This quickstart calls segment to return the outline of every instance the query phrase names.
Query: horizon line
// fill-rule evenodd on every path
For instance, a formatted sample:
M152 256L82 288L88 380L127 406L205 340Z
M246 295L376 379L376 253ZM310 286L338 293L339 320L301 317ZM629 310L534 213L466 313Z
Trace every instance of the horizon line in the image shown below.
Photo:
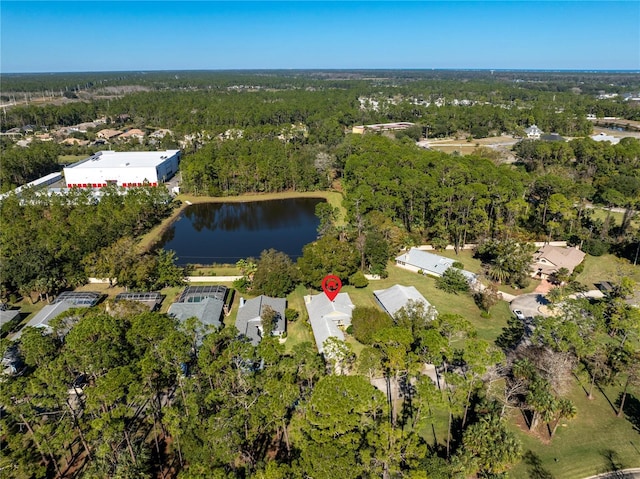
M383 71L387 72L396 71L412 71L416 72L439 71L493 72L518 72L577 73L640 73L640 69L608 68L570 68L566 69L554 68L492 68L488 67L476 68L440 68L434 67L406 68L402 67L396 68L391 67L369 68L337 68L333 67L325 68L314 67L304 68L275 68L204 68L182 69L142 69L120 70L80 70L58 71L24 71L0 72L0 75L42 75L65 74L114 73L142 73L185 72L318 72L322 71L349 72Z

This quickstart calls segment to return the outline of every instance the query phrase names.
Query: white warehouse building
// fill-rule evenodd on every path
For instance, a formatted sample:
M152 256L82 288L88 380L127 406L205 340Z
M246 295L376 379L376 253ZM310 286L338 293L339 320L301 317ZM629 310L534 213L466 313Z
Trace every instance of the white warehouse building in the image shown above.
M131 187L147 185L156 186L168 180L177 172L180 155L180 150L165 150L167 151L131 152L100 151L88 158L64 168L65 181L68 188L76 187L85 188L100 188L112 183L124 187Z

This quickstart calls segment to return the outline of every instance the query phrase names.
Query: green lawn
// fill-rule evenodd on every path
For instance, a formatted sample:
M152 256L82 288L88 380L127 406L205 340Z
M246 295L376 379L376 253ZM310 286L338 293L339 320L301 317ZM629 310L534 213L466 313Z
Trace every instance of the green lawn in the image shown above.
M523 443L524 460L512 470L510 476L516 478L578 479L615 469L616 465L621 468L640 467L640 432L626 419L616 417L613 409L603 393L596 391L593 400L589 400L577 380L569 396L577 408L577 416L573 419L561 422L553 439L549 442L548 433L542 434L542 438L533 437L522 424L520 412L514 411L512 415L512 428ZM604 388L610 402L615 402L619 388ZM520 427L514 425L517 418Z
M463 263L464 267L463 269L477 274L482 272L482 268L481 261L478 259L473 257L475 251L471 250L460 250L458 254L455 253L455 250L446 250L442 251L438 251L433 253L449 258L450 258Z
M628 276L632 278L637 282L640 282L640 268L632 265L629 261L608 254L598 257L587 255L584 261L584 270L576 278L579 282L584 284L590 289L595 289L595 283L602 281L611 281L618 282L621 276Z
M358 307L378 307L373 295L374 290L385 289L396 284L408 286L414 285L434 307L441 313L451 313L461 315L470 321L478 331L479 337L491 341L495 340L501 332L511 314L507 302L500 302L492 308L490 319L481 318L480 311L469 294L456 295L443 292L435 287L435 279L402 269L390 263L388 267L389 277L384 279L370 281L366 288L357 288L348 285L343 287L341 292L348 293L353 303ZM303 297L310 292L305 287L299 286L288 298L290 308L300 311L300 320L306 321L307 315ZM290 326L287 348L306 339L306 329L291 326L296 326L294 322ZM357 353L362 348L354 341L352 345ZM295 338L298 333L304 334L304 338Z
M590 212L592 219L597 219L603 221L609 216L612 227L621 225L625 213L617 212L610 212L600 207L596 207L593 209L587 210ZM636 228L640 226L640 216L636 216L633 220L632 218L631 224Z
M191 276L237 276L241 275L240 269L234 265L228 264L215 264L210 267L196 267L191 274Z

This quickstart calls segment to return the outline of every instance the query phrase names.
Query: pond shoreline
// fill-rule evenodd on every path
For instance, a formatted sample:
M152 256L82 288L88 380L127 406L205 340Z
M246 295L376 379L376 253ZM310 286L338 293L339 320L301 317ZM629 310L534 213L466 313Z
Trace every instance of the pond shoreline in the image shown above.
M244 195L219 197L201 196L196 196L183 194L176 196L174 200L181 201L180 205L175 208L170 215L140 238L138 245L141 253L150 252L157 248L163 235L173 224L187 207L193 204L222 203L241 203L302 198L316 198L323 199L334 206L338 206L341 210L341 216L343 219L345 213L341 206L342 193L334 191L317 191L303 192L287 191L289 192L271 193L253 193Z

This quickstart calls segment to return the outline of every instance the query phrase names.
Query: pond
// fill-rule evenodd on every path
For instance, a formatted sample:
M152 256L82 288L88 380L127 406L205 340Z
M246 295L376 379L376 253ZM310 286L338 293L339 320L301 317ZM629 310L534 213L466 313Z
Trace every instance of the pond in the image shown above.
M189 205L163 235L160 242L160 247L175 251L180 265L193 264L207 265L217 263L233 264L240 259L251 257L258 258L263 250L272 248L287 254L295 261L302 253L302 247L316 239L319 220L315 215L315 205L325 200L317 198L296 198L283 200L274 200L240 203L210 203Z

